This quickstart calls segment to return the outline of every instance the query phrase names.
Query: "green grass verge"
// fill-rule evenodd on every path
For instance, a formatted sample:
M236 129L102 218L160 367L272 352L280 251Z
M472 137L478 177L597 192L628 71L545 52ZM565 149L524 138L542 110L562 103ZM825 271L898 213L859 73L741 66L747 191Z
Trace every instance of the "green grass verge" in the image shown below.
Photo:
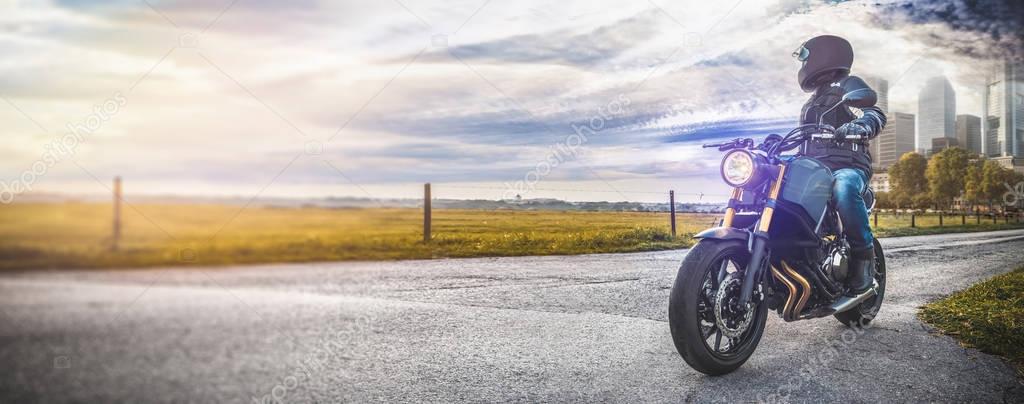
M1024 266L1010 273L998 276L969 288L942 300L925 305L919 314L920 318L943 332L959 339L963 345L976 348L984 352L1005 357L1015 366L1019 375L1024 377Z

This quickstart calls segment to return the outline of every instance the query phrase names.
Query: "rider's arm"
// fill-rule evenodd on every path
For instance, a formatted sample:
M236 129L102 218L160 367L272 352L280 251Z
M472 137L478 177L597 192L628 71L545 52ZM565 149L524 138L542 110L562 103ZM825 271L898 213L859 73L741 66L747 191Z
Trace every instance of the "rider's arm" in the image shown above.
M882 131L888 119L879 107L875 106L875 100L877 100L877 95L861 78L854 76L849 76L842 84L843 91L847 93L858 90L865 89L872 92L871 96L866 98L870 100L869 105L857 106L851 106L858 109L863 113L860 117L850 122L850 124L855 124L864 128L867 134L866 138L873 139Z

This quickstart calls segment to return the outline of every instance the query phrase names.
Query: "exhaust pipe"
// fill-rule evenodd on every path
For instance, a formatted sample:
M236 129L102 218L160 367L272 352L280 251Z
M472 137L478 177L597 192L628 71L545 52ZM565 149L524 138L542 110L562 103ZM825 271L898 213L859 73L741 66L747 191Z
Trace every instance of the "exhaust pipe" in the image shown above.
M806 319L822 317L839 313L845 312L858 307L862 303L868 299L876 295L878 286L876 281L871 289L855 297L844 296L828 307L817 308L807 315L800 319Z
M797 292L796 286L779 271L775 266L771 266L770 269L774 277L786 286L789 292L786 299L782 312L783 320L789 322L795 320L789 316L795 300Z
M773 276L787 287L789 293L783 306L782 315L784 320L788 322L799 320L822 317L848 311L857 307L863 302L877 294L878 283L874 282L873 286L865 292L855 297L843 296L830 306L817 308L802 317L801 313L806 306L812 292L811 286L808 281L787 263L783 261L781 264L785 273L774 266L769 267Z
M844 296L831 305L829 309L833 310L831 314L841 313L855 308L868 299L876 295L878 285L875 281L870 289L859 295L854 297Z
M809 299L811 295L812 290L809 282L786 262L782 261L782 265L787 274L798 282L801 288L801 294L799 300L791 310L790 317L795 320L800 318L800 315Z

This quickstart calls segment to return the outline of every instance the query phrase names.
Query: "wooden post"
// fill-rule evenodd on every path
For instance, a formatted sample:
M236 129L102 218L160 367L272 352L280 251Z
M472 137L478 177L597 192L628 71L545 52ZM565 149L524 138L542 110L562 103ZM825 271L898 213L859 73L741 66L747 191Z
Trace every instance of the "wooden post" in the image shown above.
M676 215L674 195L674 190L669 190L670 206L670 213L671 233L671 237L675 238L677 233L676 226Z
M997 217L996 213L993 212L991 215L992 215L992 222L993 224L997 224Z
M425 243L429 242L431 239L431 222L432 220L431 215L432 211L431 200L431 187L430 183L424 183L424 212L423 235L423 239Z
M966 225L966 215L964 214L960 215L962 216L961 224L964 225Z
M939 227L943 227L943 212L940 211L939 214Z
M119 247L119 243L121 236L122 219L121 215L122 189L122 180L120 176L116 176L113 181L113 217L112 240L111 250L117 251Z
M914 228L916 227L916 213L911 213L911 227Z
M874 213L874 223L873 227L877 228L878 226L878 212L877 209Z
M975 211L976 219L976 224L981 224L980 212Z

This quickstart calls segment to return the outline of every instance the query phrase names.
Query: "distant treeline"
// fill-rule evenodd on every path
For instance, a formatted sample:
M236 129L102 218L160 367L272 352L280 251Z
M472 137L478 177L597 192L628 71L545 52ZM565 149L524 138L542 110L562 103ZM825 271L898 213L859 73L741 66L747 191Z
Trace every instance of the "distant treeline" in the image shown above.
M500 200L443 200L433 200L433 207L437 208L460 209L513 210L552 210L575 211L642 212L667 212L671 209L669 203L617 202L573 202L554 199L528 199L516 201ZM718 213L723 212L726 204L694 203L676 203L676 212Z
M935 154L929 159L918 153L912 152L902 155L898 162L887 170L891 187L891 192L877 194L878 207L886 209L897 209L976 210L980 208L990 211L1003 211L1014 208L1019 208L1024 199L1019 197L1007 198L1007 192L1015 192L1018 184L1024 182L1024 175L1001 165L996 161L977 156L960 147L953 147ZM1006 200L1017 201L1017 206L1008 206Z
M386 208L420 208L424 205L422 199L400 198L377 199L354 197L300 198L262 197L252 201L243 197L198 197L178 196L135 195L125 198L132 204L140 203L178 205L182 204L251 205L281 208L314 208L337 209ZM670 208L668 203L625 202L575 202L553 199L489 200L482 199L470 200L448 199L434 198L432 202L433 209L505 210L595 211L600 212L668 212ZM30 194L18 200L19 203L64 203L68 202L107 203L107 197L48 194ZM725 203L682 203L676 202L676 212L711 213L724 213Z

